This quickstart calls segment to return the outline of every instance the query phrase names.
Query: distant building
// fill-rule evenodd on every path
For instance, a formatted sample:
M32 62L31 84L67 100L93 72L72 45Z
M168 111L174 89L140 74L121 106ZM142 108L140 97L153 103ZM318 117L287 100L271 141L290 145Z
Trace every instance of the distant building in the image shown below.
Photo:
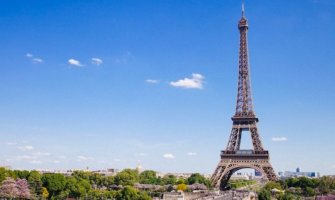
M303 177L314 178L318 178L320 177L320 173L318 172L302 172L300 168L298 167L295 172L290 171L280 172L278 174L281 178L285 178L298 177Z
M169 193L164 193L163 196L163 200L182 200L186 199L184 197L184 193L182 192L167 192Z

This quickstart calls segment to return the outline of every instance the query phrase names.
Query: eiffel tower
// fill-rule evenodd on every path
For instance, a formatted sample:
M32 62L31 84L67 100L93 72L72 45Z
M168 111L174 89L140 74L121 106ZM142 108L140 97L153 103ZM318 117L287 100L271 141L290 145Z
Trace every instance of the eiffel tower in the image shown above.
M244 3L242 3L242 17L237 25L240 32L239 66L238 79L238 89L235 115L232 117L233 125L228 143L225 151L221 151L221 159L211 179L214 187L223 190L227 189L227 184L232 174L241 169L248 168L255 169L269 180L273 181L277 178L269 160L269 152L264 149L258 132L257 125L258 119L255 114L252 101L250 77L248 53L247 35L248 29L248 23L244 13ZM253 150L241 150L240 147L242 135L242 131L249 131L252 140Z

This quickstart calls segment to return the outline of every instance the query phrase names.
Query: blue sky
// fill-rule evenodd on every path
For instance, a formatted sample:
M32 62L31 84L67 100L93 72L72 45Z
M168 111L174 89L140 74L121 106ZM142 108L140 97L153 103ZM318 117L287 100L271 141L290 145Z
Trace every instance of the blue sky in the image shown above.
M0 165L8 165L20 169L85 169L88 165L91 169L135 167L140 161L144 169L152 169L165 172L193 172L212 173L220 159L219 154L226 146L232 123L230 118L234 113L236 97L239 35L237 25L241 12L241 2L234 0L195 0L181 1L177 0L71 1L36 1L2 0L0 11L0 138ZM335 174L335 146L334 109L335 91L334 87L335 27L333 20L335 16L335 2L331 0L309 0L299 1L277 0L270 1L246 0L246 15L249 21L249 48L255 109L260 121L258 126L265 148L270 151L272 163L276 171L294 170L298 165L304 171L319 171L323 174Z

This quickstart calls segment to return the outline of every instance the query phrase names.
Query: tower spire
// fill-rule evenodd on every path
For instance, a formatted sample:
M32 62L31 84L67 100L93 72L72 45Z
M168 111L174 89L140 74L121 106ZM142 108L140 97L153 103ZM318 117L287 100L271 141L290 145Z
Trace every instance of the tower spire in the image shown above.
M244 14L245 10L244 5L244 0L242 0L242 16L244 19L245 15Z

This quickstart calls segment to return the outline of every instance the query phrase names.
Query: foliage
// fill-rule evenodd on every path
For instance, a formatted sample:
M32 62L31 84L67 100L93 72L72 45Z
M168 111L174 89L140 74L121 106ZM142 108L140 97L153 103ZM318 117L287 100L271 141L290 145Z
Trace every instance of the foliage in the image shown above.
M170 175L165 175L162 179L162 184L165 185L176 185L177 181L177 180L176 176L169 174Z
M117 174L114 179L115 184L118 185L128 186L132 186L139 181L139 177L138 172L137 170L128 169L124 169L124 170Z
M185 184L178 184L177 186L177 190L184 191L187 189L187 185Z
M147 171L143 171L139 176L139 183L144 184L158 184L159 182L159 181L157 177L156 172L151 170L145 170Z
M281 184L277 182L269 181L264 187L265 189L270 191L275 188L275 189L282 190Z
M61 193L65 188L66 184L66 180L64 175L60 174L44 174L42 178L43 186L47 188L49 188L48 189L50 196L50 197L55 196Z
M259 191L258 194L258 199L261 200L271 200L271 194L269 190L263 189Z
M211 181L198 173L196 173L192 174L187 180L187 183L191 185L195 183L203 184L207 186L208 187L212 186L211 185Z
M21 199L30 199L31 196L29 188L29 185L26 179L20 179L20 178L16 180L16 185L18 192L18 193L17 197Z
M229 180L230 187L234 189L240 188L243 187L250 185L252 185L256 183L256 181L254 180L231 180L230 182Z
M304 194L305 192L305 196L310 196L308 197L313 196L315 195L315 190L314 189L310 187L306 187Z
M285 193L284 194L279 196L278 200L294 200L297 198L295 196L290 193L287 192Z
M128 186L127 186L121 190L116 196L116 199L119 200L149 200L152 198L146 193L142 193L140 192L136 189L132 187Z
M42 198L45 199L49 197L49 193L47 189L48 188L42 187Z
M18 197L19 193L19 191L17 187L16 183L14 179L10 177L7 177L6 179L2 181L2 185L0 187L0 197L9 198L14 198Z
M41 174L39 172L35 171L31 171L28 178L28 182L31 190L33 194L34 194L38 197L40 197L43 193L43 186L41 178Z

